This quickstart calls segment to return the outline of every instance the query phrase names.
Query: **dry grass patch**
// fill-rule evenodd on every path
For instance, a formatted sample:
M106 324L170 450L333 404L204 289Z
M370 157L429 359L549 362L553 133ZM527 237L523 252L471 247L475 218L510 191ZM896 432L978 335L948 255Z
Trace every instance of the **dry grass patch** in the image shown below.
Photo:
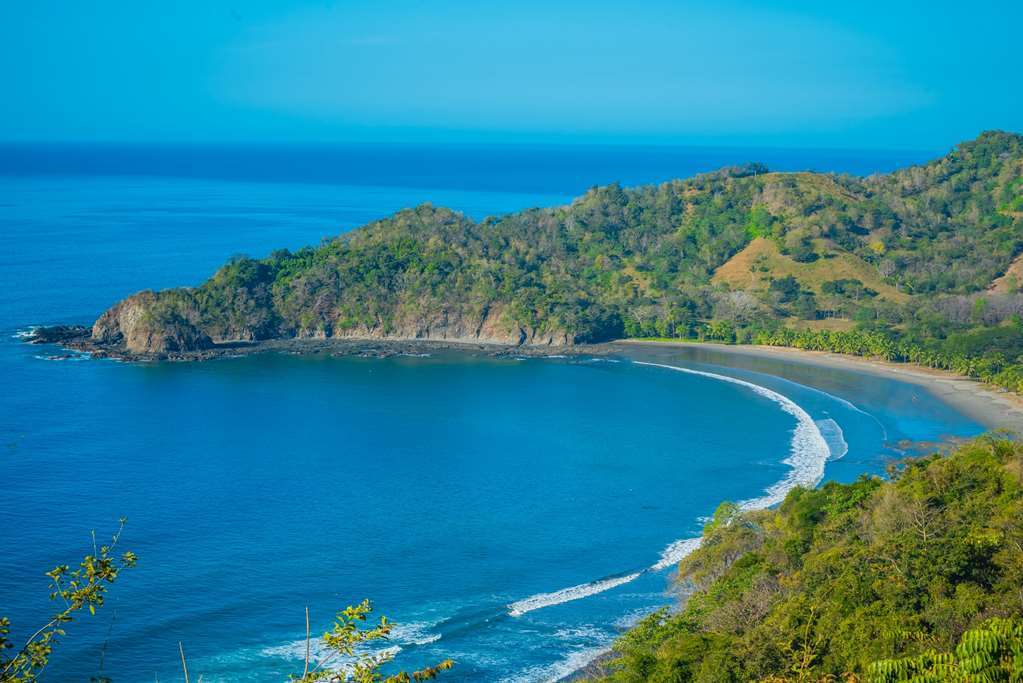
M779 279L790 275L796 278L804 288L811 290L820 296L823 282L844 279L860 280L865 286L877 292L880 297L899 303L907 301L910 297L884 282L874 267L853 254L829 250L825 242L818 240L818 251L830 254L810 263L801 263L781 253L776 243L768 238L759 237L717 269L712 279L716 283L726 284L735 289L760 290L768 288L771 279Z

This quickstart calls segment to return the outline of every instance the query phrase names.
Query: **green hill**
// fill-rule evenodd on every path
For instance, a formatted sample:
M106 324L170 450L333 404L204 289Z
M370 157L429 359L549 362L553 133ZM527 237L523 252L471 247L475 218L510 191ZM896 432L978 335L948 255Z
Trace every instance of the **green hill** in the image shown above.
M745 511L724 503L705 528L701 547L682 562L677 582L689 595L680 611L653 614L617 642L614 659L604 666L606 679L615 683L685 681L715 683L755 681L907 681L930 682L1017 681L1023 672L1023 448L1016 442L986 438L963 446L949 457L939 455L913 461L894 471L892 481L864 477L852 484L829 483L817 490L794 489L777 510ZM997 637L1010 624L1005 640Z
M1009 326L1023 310L1004 278L1023 246L1023 137L992 131L927 164L866 178L814 173L771 173L756 163L656 185L625 189L616 185L594 188L567 206L529 210L477 222L451 210L425 205L402 211L314 247L274 253L264 259L235 258L199 287L136 294L110 309L93 325L93 344L134 354L162 355L213 347L224 343L294 337L396 338L560 345L632 336L705 337L737 342L788 328L864 329L946 351L945 341L963 332ZM970 354L1001 353L999 367L1015 363L1019 351L996 333L998 345L972 344Z

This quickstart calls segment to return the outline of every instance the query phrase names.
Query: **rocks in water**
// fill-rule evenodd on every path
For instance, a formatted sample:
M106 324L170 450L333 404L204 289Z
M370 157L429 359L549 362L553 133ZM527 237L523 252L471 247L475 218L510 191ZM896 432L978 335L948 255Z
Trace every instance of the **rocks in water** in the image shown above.
M89 338L92 332L88 327L81 325L57 325L55 326L41 326L33 329L23 337L26 342L34 344L60 344L75 341L81 341Z

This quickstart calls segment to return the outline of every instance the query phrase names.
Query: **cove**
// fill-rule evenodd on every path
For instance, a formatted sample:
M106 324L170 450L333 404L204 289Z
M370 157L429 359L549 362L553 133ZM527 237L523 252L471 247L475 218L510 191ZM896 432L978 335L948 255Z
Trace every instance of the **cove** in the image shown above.
M102 643L110 637L103 665L121 681L173 677L177 641L187 643L193 668L209 680L278 680L301 668L304 606L310 605L314 630L326 628L334 610L367 597L401 626L392 643L401 667L446 656L458 661L453 680L551 680L603 650L621 628L669 601L670 566L720 500L774 502L771 489L792 476L843 478L883 470L906 420L935 409L943 428L974 434L979 428L924 400L907 419L769 374L693 361L678 352L662 354L647 366L640 353L616 359L486 359L463 354L383 359L264 355L196 364L45 361L27 356L38 348L6 345L5 354L22 354L20 382L69 388L43 403L24 393L6 396L4 415L34 426L9 447L4 479L28 484L7 490L0 512L19 532L26 550L2 568L5 584L31 585L41 568L81 551L91 529L105 530L123 515L130 519L125 541L143 560L111 598L113 619L81 622L52 669L75 678L95 675ZM827 447L816 424L832 421L849 451L833 463L835 436L816 473L788 465L801 425L810 448ZM36 596L15 596L11 616L27 620L42 607Z

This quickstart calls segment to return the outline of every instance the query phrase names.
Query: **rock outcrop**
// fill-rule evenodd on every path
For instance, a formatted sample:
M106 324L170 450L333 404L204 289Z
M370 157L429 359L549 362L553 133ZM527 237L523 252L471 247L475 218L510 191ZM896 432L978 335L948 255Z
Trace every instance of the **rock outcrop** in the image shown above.
M150 291L144 291L122 300L106 311L94 324L92 330L92 342L108 346L123 347L130 352L140 354L161 354L170 352L194 351L213 347L213 343L209 336L193 323L181 316L159 310L157 294Z
M505 316L502 307L492 306L475 313L446 309L432 315L408 316L387 328L381 325L370 327L364 326L336 331L331 335L339 338L356 339L417 340L468 343L486 343L508 345L568 346L574 343L574 336L562 330L538 330L518 325Z
M516 346L569 346L575 343L575 336L561 329L537 329L516 324L501 306L487 306L475 312L451 308L432 313L408 312L392 322L341 328L337 327L293 330L261 330L260 336L235 330L226 338L219 327L206 330L192 298L180 296L170 301L163 299L169 294L144 291L131 296L112 306L92 325L91 342L99 346L145 356L159 356L200 351L223 345L287 338L443 342Z

